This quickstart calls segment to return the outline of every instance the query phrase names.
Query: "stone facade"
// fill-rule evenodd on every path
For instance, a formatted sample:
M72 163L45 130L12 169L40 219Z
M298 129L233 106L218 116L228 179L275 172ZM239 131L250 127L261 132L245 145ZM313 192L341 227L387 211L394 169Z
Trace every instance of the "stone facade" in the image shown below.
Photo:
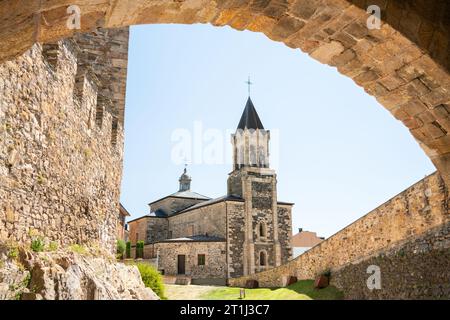
M147 231L149 222L143 217L142 218L136 219L128 222L129 228L130 229L129 234L129 240L132 244L136 244L139 241L145 241L147 237Z
M257 279L261 287L281 287L286 277L295 276L299 279L312 279L322 272L331 270L333 284L339 287L350 298L394 298L431 297L437 291L436 297L449 297L448 282L439 282L449 278L449 265L448 254L450 247L448 239L448 225L450 221L448 202L449 196L447 187L439 174L435 172L409 188L295 259L277 268L250 276L230 280L230 285L243 286L248 279ZM374 263L382 268L382 285L386 290L369 293L362 279L367 279L369 275L366 271L368 265ZM427 270L432 271L425 277ZM412 286L416 286L415 290L410 290Z
M237 252L230 251L231 261L239 261L242 256L244 260L243 274L251 274L272 268L286 262L292 256L290 243L291 231L291 210L292 204L287 204L284 208L278 207L276 188L276 176L273 170L265 168L244 167L231 173L229 179L229 188L233 195L239 196L245 199L244 213L243 222L244 220L243 229L241 224L229 224L232 234L243 240L244 246L243 250L235 246ZM261 263L261 251L265 252L267 263ZM264 229L265 234L262 238L259 234L260 228ZM233 269L240 270L240 261L237 266L233 266Z
M204 235L225 238L226 228L226 210L227 202L219 202L193 210L188 211L182 214L174 215L169 218L169 224L171 232L171 237L176 238L187 236Z
M19 242L29 242L32 234L38 234L51 241L57 241L63 244L95 242L104 247L114 251L119 215L119 195L122 172L123 132L122 124L115 120L115 115L110 112L99 112L98 105L99 93L103 79L96 77L95 71L100 65L91 66L96 59L96 54L86 54L90 49L72 39L50 45L35 45L23 55L0 66L0 238L9 238ZM127 41L117 43L121 53L126 52ZM113 54L114 48L105 48L104 51ZM111 33L111 38L106 37L106 41L115 39ZM113 86L116 79L108 79ZM104 65L102 73L109 67Z
M184 255L186 260L186 265L185 274L198 281L205 280L221 280L225 283L227 266L225 253L226 251L226 241L215 242L211 241L205 242L190 242L160 242L155 244L155 251L164 252L164 254L159 254L159 260L160 270L164 270L164 274L170 275L174 275L178 274L178 263L177 259L178 255ZM205 255L205 265L198 265L198 255L202 254Z
M229 226L236 226L227 229L227 242L228 266L228 277L231 278L238 277L244 275L244 249L243 244L245 240L245 233L244 229L245 223L245 219L244 210L245 204L237 202L228 204L227 217L227 221Z
M282 264L288 262L291 258L293 254L292 249L291 241L292 233L292 205L288 204L278 203L277 207L278 221L278 239L280 243L280 247L281 261Z
M147 228L146 232L147 238L143 241L146 243L151 243L161 241L167 239L169 234L169 222L167 219L156 217L152 217L148 220L147 224Z
M185 170L179 180L180 186L179 191L161 199L150 203L150 214L129 222L131 238L133 244L138 240L145 240L144 258L158 258L158 267L170 276L177 275L189 276L194 280L219 277L210 268L217 270L216 266L198 266L191 253L186 255L184 247L189 247L190 252L203 252L206 256L207 261L212 261L210 256L224 263L220 278L226 279L263 271L286 263L292 256L290 243L291 231L291 215L292 203L277 202L276 176L275 171L269 168L269 130L264 130L252 102L249 97L236 133L232 135L233 153L233 169L228 178L228 194L223 197L211 199L190 190L191 179ZM174 266L176 257L181 255L186 257L176 269ZM215 250L210 243L220 243L222 250ZM253 136L253 125L260 125ZM206 249L214 250L209 253ZM257 123L252 122L257 119Z

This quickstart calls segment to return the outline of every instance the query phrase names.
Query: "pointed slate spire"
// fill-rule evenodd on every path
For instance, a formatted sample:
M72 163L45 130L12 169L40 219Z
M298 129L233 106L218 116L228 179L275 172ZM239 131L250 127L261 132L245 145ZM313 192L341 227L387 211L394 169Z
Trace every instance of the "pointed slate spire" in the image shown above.
M245 128L250 129L264 129L263 125L258 115L250 97L249 97L239 123L237 129L241 129L244 130Z

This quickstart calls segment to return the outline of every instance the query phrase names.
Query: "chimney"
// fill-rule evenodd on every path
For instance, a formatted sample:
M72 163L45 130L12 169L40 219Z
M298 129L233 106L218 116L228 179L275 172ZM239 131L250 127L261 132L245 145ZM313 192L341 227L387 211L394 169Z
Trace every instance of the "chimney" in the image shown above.
M300 233L304 230L301 228L298 229L299 233Z

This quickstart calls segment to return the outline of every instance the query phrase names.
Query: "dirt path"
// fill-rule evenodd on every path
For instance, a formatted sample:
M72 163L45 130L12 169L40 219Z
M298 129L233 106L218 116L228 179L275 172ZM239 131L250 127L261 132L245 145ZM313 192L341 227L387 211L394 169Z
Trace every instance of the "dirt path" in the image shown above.
M191 285L182 285L166 284L165 287L166 288L165 293L166 297L170 300L200 300L200 296L208 292L223 287L217 286L213 286Z

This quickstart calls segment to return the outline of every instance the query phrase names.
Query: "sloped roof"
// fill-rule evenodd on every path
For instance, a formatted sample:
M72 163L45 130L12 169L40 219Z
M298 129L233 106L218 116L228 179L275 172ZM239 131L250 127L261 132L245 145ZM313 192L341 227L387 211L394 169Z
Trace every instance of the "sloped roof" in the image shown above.
M211 198L192 191L186 190L188 191L179 191L149 203L149 205L160 201L170 197L181 198L198 199L203 200L207 200L211 199Z
M131 215L122 204L123 203L120 203L120 207L119 209L121 214L123 214L125 216L131 216Z
M225 241L225 239L220 237L203 235L194 235L196 236L182 237L178 238L166 239L158 242L218 242Z
M189 211L206 206L224 201L244 201L244 199L238 197L225 195L227 196L224 196L212 199L195 204L187 208L177 212L174 214L180 214Z
M239 123L237 129L241 129L244 130L245 128L250 129L264 129L263 125L258 115L250 97L249 97L246 104L242 115Z
M189 190L185 191L181 191L174 193L169 196L173 197L190 198L209 200L211 198Z

